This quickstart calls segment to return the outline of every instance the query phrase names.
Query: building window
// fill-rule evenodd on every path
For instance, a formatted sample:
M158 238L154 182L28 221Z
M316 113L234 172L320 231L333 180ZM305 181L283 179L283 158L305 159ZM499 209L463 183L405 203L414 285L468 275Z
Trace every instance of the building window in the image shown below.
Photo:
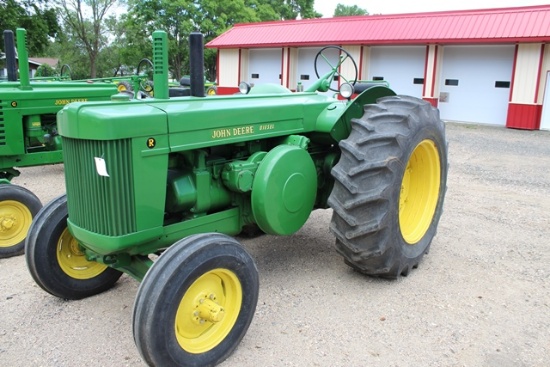
M282 77L281 73L280 75L279 73L279 79L283 78Z
M309 80L310 76L308 75L303 74L301 75L300 76L300 80Z
M445 81L445 85L448 86L458 86L459 84L459 80L455 79L446 79Z
M373 79L375 81L383 81L384 79L384 77L380 76L374 76Z
M495 88L510 88L510 82L508 81L496 81L495 84Z
M254 72L251 76L252 79L259 79L259 74L254 74Z
M424 83L424 78L414 78L413 80L413 84L418 84L423 85Z
M338 81L339 80L339 76L337 75L336 74L333 78L333 81Z

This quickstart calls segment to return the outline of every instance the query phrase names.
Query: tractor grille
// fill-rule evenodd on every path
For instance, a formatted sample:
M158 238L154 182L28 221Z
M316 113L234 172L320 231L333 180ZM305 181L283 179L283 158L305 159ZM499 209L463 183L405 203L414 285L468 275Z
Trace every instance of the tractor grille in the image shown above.
M130 139L109 141L82 140L67 138L63 138L63 150L65 165L69 215L72 222L78 226L92 232L109 236L120 236L136 231L136 220L133 181L133 171L131 155L131 143ZM94 157L102 158L106 161L108 177L101 176L96 169Z

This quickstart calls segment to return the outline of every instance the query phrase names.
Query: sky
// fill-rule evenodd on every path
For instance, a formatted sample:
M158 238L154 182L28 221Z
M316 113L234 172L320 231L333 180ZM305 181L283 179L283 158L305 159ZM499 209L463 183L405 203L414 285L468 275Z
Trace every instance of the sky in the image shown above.
M361 8L367 10L369 14L384 14L407 13L438 11L492 8L515 7L537 5L548 5L548 0L463 0L458 1L456 0L315 0L314 9L325 17L332 17L337 4L342 4L348 6L356 5Z

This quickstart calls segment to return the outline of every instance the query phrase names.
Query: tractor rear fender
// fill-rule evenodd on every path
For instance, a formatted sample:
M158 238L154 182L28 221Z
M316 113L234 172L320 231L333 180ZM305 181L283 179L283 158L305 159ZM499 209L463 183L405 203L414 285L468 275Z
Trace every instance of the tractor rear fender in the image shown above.
M397 94L390 89L383 86L374 86L367 89L347 104L336 102L328 106L319 116L316 123L316 131L325 136L328 134L332 139L336 143L343 139L347 138L351 130L351 119L356 118L360 118L363 114L364 105L376 103L379 98L386 96L393 96ZM320 137L316 134L318 139Z

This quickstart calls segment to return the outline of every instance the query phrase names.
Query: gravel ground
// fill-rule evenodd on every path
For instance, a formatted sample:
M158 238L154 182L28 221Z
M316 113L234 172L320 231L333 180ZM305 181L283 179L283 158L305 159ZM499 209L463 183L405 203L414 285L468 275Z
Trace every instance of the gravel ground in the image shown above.
M328 229L331 210L315 211L299 233L289 237L266 236L242 241L256 260L260 274L260 295L255 317L247 334L235 353L221 366L423 366L544 367L550 363L550 133L449 123L447 127L450 168L445 210L430 252L409 276L389 281L365 277L348 268L333 248L334 240ZM139 283L124 275L111 291L80 301L63 301L43 292L28 275L24 257L0 259L0 366L143 366L132 337L131 322L133 303ZM28 168L13 182L31 189L45 203L64 192L63 166Z

